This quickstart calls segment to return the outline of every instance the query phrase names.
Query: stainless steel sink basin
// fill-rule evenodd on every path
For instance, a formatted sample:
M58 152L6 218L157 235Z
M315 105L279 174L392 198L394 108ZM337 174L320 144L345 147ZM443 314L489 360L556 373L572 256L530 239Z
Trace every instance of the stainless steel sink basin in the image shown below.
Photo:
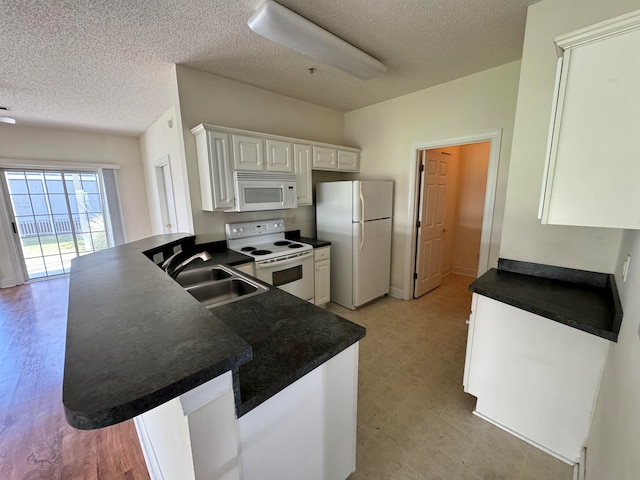
M186 291L203 304L206 308L210 309L239 300L248 298L268 291L268 288L238 272L221 265L216 265L194 269L182 272L177 276L176 281L185 287Z
M178 274L175 279L181 286L186 287L192 286L201 283L226 279L232 277L233 273L226 270L219 266L207 266L183 271Z

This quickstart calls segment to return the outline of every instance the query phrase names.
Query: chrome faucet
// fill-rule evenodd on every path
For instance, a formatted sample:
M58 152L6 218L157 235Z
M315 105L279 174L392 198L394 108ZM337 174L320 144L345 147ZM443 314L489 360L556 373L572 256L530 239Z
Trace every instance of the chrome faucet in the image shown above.
M207 251L203 251L193 255L174 267L171 266L173 259L179 254L177 253L170 257L162 264L161 268L164 269L167 274L173 278L174 278L192 262L195 260L199 259L203 261L207 261L212 259L212 257Z

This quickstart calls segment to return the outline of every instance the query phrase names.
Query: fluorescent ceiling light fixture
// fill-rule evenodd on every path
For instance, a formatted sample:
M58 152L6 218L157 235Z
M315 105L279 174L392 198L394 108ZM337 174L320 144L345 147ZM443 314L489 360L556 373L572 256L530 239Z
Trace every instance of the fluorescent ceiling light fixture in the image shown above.
M16 122L15 118L7 117L0 116L0 123L13 124L17 123Z
M271 0L266 0L247 23L253 31L264 37L305 55L319 60L363 80L367 80L385 73L388 68L378 60L292 11Z

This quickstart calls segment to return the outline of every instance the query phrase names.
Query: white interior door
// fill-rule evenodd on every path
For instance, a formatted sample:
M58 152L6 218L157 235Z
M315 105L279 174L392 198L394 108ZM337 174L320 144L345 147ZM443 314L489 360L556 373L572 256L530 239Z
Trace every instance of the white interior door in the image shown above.
M442 279L442 262L444 234L445 205L448 170L447 156L440 152L424 150L420 152L421 158L421 181L420 204L418 218L416 262L414 289L414 299L441 285Z

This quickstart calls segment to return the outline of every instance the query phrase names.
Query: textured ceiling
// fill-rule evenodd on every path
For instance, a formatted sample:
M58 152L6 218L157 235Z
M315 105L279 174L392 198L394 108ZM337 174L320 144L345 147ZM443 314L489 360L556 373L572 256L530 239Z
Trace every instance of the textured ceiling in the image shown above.
M520 58L527 6L539 0L283 0L279 2L381 60L388 68L386 75L367 81L362 81L266 40L251 31L246 22L263 0L104 0L84 1L62 0L0 0L0 106L8 106L19 123L95 129L136 135L142 132L163 113L172 90L173 64L181 64L332 109L348 111L484 70ZM312 76L308 71L309 66L317 69Z

